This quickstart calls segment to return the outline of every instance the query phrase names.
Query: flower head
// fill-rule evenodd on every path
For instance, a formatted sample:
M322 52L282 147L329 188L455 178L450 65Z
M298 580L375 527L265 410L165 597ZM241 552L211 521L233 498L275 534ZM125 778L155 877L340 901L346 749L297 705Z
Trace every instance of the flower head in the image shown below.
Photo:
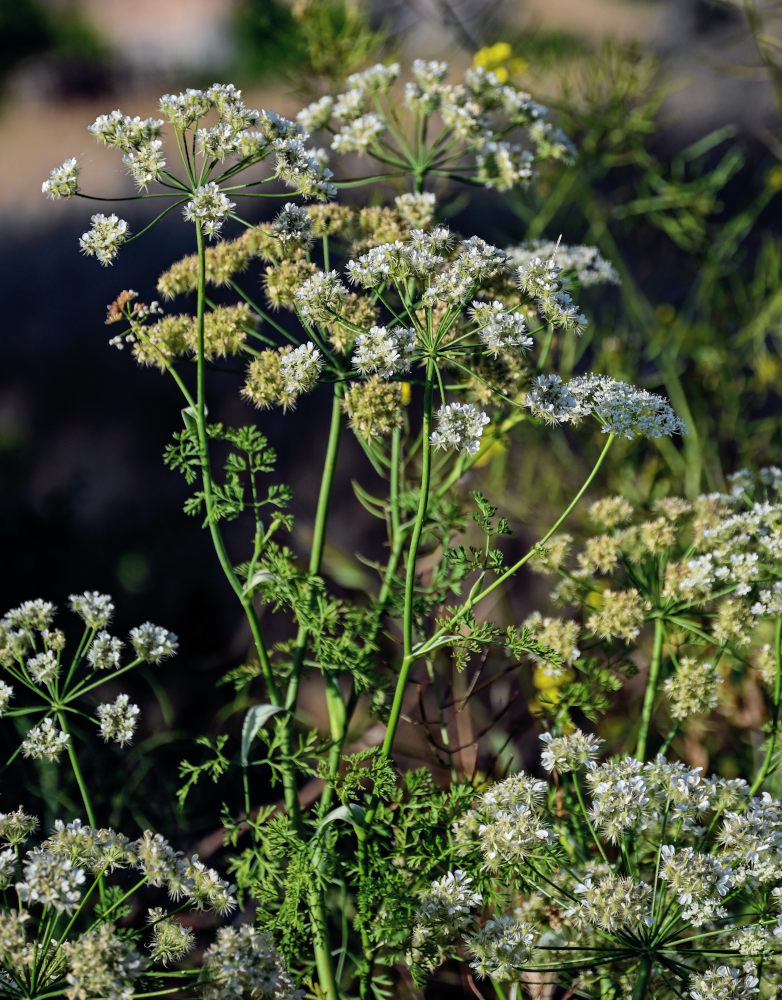
M91 216L92 228L84 233L79 240L80 248L85 255L95 256L103 266L111 264L117 255L129 232L128 223L114 214L107 216L100 212Z
M441 407L436 415L438 422L437 430L431 433L431 443L436 448L466 451L471 456L479 451L483 429L489 422L489 416L482 412L473 404L455 402Z
M211 238L217 238L224 222L236 206L219 188L215 182L209 182L196 188L191 199L187 203L183 210L185 219L199 224L204 232Z
M140 711L138 706L129 702L128 694L120 693L113 703L106 703L98 705L96 712L99 720L101 734L105 742L114 742L122 746L129 744L132 740Z
M162 627L147 622L131 630L130 639L137 657L144 662L158 663L163 659L175 654L178 648L178 639L175 634Z
M49 178L42 183L42 193L52 200L63 198L70 198L78 192L78 182L79 168L76 158L68 158L62 165L51 170Z

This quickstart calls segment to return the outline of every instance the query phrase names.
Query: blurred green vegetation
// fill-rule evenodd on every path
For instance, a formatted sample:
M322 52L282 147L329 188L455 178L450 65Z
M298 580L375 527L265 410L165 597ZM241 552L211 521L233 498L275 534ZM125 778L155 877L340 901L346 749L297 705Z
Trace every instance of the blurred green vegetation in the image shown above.
M72 3L57 11L53 11L38 0L14 0L0 4L0 75L6 75L25 58L46 53L64 59L104 63L108 61L110 53L106 44Z
M373 28L370 17L370 5L349 0L296 0L291 5L275 0L243 0L235 14L233 26L236 45L236 72L242 78L260 79L283 76L294 91L308 95L324 93L340 85L346 76L383 57L387 35L386 30Z

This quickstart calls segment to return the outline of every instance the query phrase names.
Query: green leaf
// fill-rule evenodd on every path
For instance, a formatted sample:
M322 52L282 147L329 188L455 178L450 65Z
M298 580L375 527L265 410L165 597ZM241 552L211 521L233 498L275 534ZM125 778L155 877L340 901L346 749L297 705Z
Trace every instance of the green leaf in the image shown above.
M346 805L342 805L330 811L318 825L316 829L314 837L317 838L326 826L338 821L343 820L349 822L355 827L363 827L365 818L365 810L354 802Z
M265 704L251 706L245 717L242 729L241 746L241 763L244 768L248 766L250 747L258 732L274 714L285 711L283 706Z
M189 406L182 409L181 413L184 425L187 430L193 433L197 431L196 413L193 407Z

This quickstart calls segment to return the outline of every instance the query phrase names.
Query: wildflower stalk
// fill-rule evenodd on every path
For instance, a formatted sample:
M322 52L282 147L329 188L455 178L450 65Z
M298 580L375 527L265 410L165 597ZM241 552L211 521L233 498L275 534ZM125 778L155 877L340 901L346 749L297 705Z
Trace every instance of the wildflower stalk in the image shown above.
M433 388L435 373L435 362L431 357L427 361L425 388L422 439L422 468L419 501L409 547L405 583L403 621L403 657L382 747L383 756L389 757L400 715L408 675L416 656L413 649L413 608L418 550L427 509L431 470L431 449L430 440L431 432Z
M213 544L223 571L241 603L250 626L269 696L275 705L282 705L281 697L272 673L271 664L251 595L245 593L231 564L215 517L206 425L204 336L204 308L206 296L206 266L204 236L200 225L196 225L198 265L197 306L197 395L195 415L199 443L206 512ZM313 944L320 985L328 1000L338 1000L328 940L325 906L321 887L314 880L308 894L312 918ZM289 722L284 726L282 752L283 784L286 807L298 836L305 838L294 769L290 765L293 733ZM320 496L316 524L316 534L320 539L319 550L313 545L313 560L317 556L318 569L322 552L325 524L337 447L335 442L330 463L328 457ZM298 677L294 686L294 706L298 683Z
M655 620L655 627L652 656L647 683L635 757L638 761L644 761L646 756L648 736L658 684L662 655L662 649L665 632L663 620L659 616Z
M639 962L637 976L632 995L632 1000L644 1000L647 994L647 988L651 975L653 964L651 958L647 956L643 956Z
M579 502L596 475L615 439L616 434L609 434L608 439L589 475L580 489L554 524L539 541L539 542L514 564L489 585L473 596L467 606L470 607L482 600L513 575L535 555L536 551L552 537Z
M535 555L555 533L564 522L580 500L595 477L616 437L616 434L609 434L608 439L589 475L575 496L554 524L530 550L513 565L488 586L478 592L469 595L464 606L464 611L469 611L477 604L513 575ZM447 630L443 627L434 632L416 651L418 657L423 656L438 645L440 640Z
M381 751L386 758L390 755L401 712L405 689L410 670L418 655L413 650L413 604L418 550L427 509L431 472L431 431L433 392L436 369L434 359L430 357L427 361L425 380L423 424L422 429L422 465L419 501L410 541L405 584L403 622L403 657ZM365 814L363 826L357 829L357 862L361 880L365 880L367 876L367 840L377 807L377 801L374 794ZM371 953L371 945L366 928L362 924L361 933L364 964L360 974L360 999L365 1000L369 995L373 961ZM393 482L398 486L396 475Z
M81 795L88 821L91 827L95 828L97 824L87 788L73 745L72 739L68 739L67 750L72 769L78 785ZM65 713L61 711L57 711L57 716L61 729L65 733L70 735L67 725Z
M245 612L253 637L260 664L270 697L275 705L281 705L280 695L272 672L268 653L252 601L252 596L245 593L229 559L215 514L211 472L206 425L205 379L206 371L204 352L204 310L206 295L206 269L204 236L201 225L197 223L196 227L198 267L197 280L197 391L195 416L200 452L200 459L207 521L215 550L224 573L240 601Z
M750 795L755 795L763 784L771 769L778 731L780 708L780 701L782 697L782 616L777 621L776 626L774 650L775 654L775 676L772 707L771 727L763 763L756 776L750 789Z

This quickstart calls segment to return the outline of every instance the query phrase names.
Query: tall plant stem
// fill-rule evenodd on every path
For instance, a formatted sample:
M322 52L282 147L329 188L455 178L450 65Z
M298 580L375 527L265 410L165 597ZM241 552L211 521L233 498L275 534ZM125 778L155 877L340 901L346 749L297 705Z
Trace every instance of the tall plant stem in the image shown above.
M206 370L204 352L204 310L206 294L206 272L204 236L200 226L196 224L198 268L197 285L197 389L195 418L198 437L206 517L215 551L226 578L237 596L245 612L251 631L269 696L275 705L282 704L279 691L273 675L265 642L251 596L245 593L232 565L216 518L206 422Z
M432 358L427 360L424 400L424 408L422 434L422 464L420 494L408 552L404 596L403 629L403 657L381 751L386 758L390 755L401 712L407 679L416 656L413 651L413 602L418 551L427 509L431 474L431 434L433 390L436 368ZM362 827L357 827L357 863L361 882L365 881L368 874L367 839L378 805L377 798L373 795L367 808ZM373 963L371 942L366 926L362 923L361 934L364 962L359 981L359 991L361 1000L369 997ZM398 532L394 540L395 547L399 536Z
M750 795L755 795L763 784L771 769L778 731L780 708L780 701L782 697L782 617L779 617L776 626L774 650L775 654L775 676L772 707L771 726L764 760L751 786Z
M308 567L310 580L320 574L326 535L326 528L332 493L342 428L342 407L343 383L336 383L334 388L328 441L321 479ZM332 743L329 759L329 774L336 771L345 734L346 722L346 712L336 679L326 677L326 699ZM297 701L302 669L309 638L307 626L300 624L297 633L293 657L293 665L287 691L285 704L292 720ZM321 813L327 809L331 796L329 784L324 789L325 806L321 800ZM290 725L286 732L290 735Z
M535 553L542 546L551 538L577 505L595 477L615 439L615 434L611 433L608 438L591 472L579 490L554 524L539 541L536 546L526 554L488 586L484 588L467 603L470 607L482 600L518 571Z
M272 672L269 656L251 595L245 593L229 559L216 518L206 425L206 399L204 343L204 310L206 294L206 274L204 237L200 225L196 225L198 266L197 303L197 391L195 412L207 521L215 550L224 573L244 609L252 634L270 700L277 706L284 704ZM323 893L314 879L308 894L313 934L313 946L320 985L326 1000L339 1000L330 954ZM304 840L305 834L297 792L295 771L291 763L292 728L289 722L284 729L283 762L283 783L286 806L297 834ZM324 517L328 506L327 499L324 503Z
M95 816L87 788L73 745L72 739L68 739L67 750L72 769L78 785L89 824L93 829L97 826ZM62 731L70 736L67 724L64 712L58 712L57 717Z
M649 730L658 686L663 642L665 634L665 627L662 619L658 617L655 621L655 627L652 657L649 670L635 758L640 761L645 761Z
M79 788L82 800L90 827L97 828L96 818L87 788L71 738L67 744L67 750L72 770ZM61 711L56 714L62 731L69 735L65 713ZM98 889L101 901L104 901L105 892L103 874L98 877Z
M431 446L430 442L432 415L433 386L435 374L435 363L431 358L427 361L422 436L422 467L419 500L408 551L404 595L403 626L403 657L381 751L385 757L390 755L401 712L406 684L412 665L416 658L413 649L413 607L418 551L427 509L431 475Z
M632 1000L645 1000L647 993L647 989L651 975L653 964L651 958L647 956L643 956L639 962L637 976L632 995Z

